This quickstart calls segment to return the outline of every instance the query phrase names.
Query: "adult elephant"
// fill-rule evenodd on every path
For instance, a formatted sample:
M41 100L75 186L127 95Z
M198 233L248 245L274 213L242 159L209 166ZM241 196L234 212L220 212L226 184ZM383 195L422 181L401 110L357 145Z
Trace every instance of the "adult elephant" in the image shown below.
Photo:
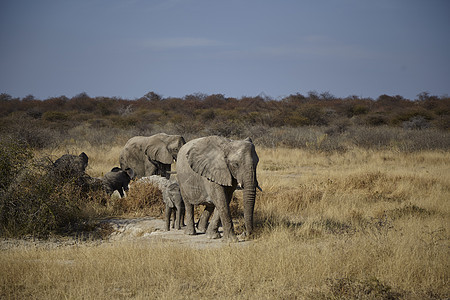
M172 161L176 160L179 149L186 143L183 137L179 135L168 135L164 133L160 133L149 137L143 136L136 136L128 140L125 146L121 151L119 159L121 169L125 170L125 169L129 168L133 169L137 178L139 178L154 175L160 175L169 179Z
M229 204L233 194L239 182L243 189L243 199L245 226L245 235L249 236L253 230L253 216L256 192L256 188L259 188L256 176L256 170L259 159L251 139L239 140L231 140L224 137L210 136L193 140L185 144L179 151L176 169L178 181L185 206L187 228L185 233L196 234L193 216L193 205L205 204L205 211L199 222L199 227L206 227L209 216L214 210L215 212L206 232L208 237L213 238L220 237L218 232L219 220L222 224L224 238L233 241L237 240L232 223Z

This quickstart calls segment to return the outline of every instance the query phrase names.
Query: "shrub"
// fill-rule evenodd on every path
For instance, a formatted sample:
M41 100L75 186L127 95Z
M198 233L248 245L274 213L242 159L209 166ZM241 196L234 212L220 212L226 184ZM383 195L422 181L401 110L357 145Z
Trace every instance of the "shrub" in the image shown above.
M339 119L334 122L327 128L325 129L325 133L330 136L334 136L339 135L344 133L348 130L351 125L351 122L347 119Z
M78 229L81 224L88 219L88 216L83 214L83 207L85 203L84 195L77 183L75 178L64 180L59 180L52 175L53 164L50 159L41 159L30 161L17 175L4 193L0 201L1 220L0 225L2 234L6 236L19 236L29 234L36 236L46 236L53 232L54 233L70 232Z
M68 120L68 116L66 113L58 111L46 111L42 116L43 120L51 122L60 122Z
M352 144L358 147L369 149L394 149L398 151L409 152L427 150L446 150L450 149L450 143L447 132L432 129L414 130L404 130L400 128L394 128L386 126L381 126L379 127L353 127L349 129L348 136Z
M32 158L32 153L28 146L25 142L11 138L5 138L0 141L0 195L6 191L15 178L20 172L24 167L27 161Z
M360 105L356 105L352 107L351 112L352 116L355 115L367 114L369 110L366 106Z
M113 207L120 213L128 213L142 215L147 215L157 217L164 217L164 209L165 207L162 198L162 194L158 187L155 186L150 183L137 181L131 184L130 189L126 197L118 199Z
M422 116L415 116L408 120L403 122L403 127L404 129L415 130L419 130L427 128L431 127L430 126L429 122Z
M26 144L32 148L37 149L41 149L53 146L57 139L60 133L58 130L56 130L42 126L41 121L32 118L26 115L14 115L7 119L5 123L0 125L0 134L9 137L13 139L19 140Z
M295 127L300 126L309 125L311 121L310 119L306 117L301 115L301 114L290 113L285 117L285 121L286 125Z
M446 115L440 115L435 121L435 125L437 129L445 130L449 130L450 128L450 115L448 114Z
M395 125L400 125L404 122L412 120L416 118L421 119L432 120L433 118L432 113L423 109L408 109L410 110L403 111L398 113L392 117L391 123Z
M367 116L365 119L365 124L371 126L378 126L385 125L388 123L387 119L385 115L380 113L375 113L377 114L372 114Z
M80 125L69 129L67 133L66 138L71 138L77 141L87 141L90 145L95 146L110 145L117 141L123 131L118 128L114 127L108 127L104 126L98 127L93 126L86 123Z
M208 128L205 129L205 135L217 135L221 136L230 137L240 136L243 126L241 122L236 120L225 120L227 121L223 121L211 122L208 127Z
M326 117L326 114L321 107L313 105L305 105L301 107L299 112L301 116L302 116L308 120L309 121L305 124L302 125L317 125L319 126L328 124L328 121Z
M325 132L329 130L324 127L298 127L294 128L290 127L276 128L252 127L245 131L246 135L251 137L256 144L267 147L278 147L303 148L315 151L342 151L346 149L346 145L342 141L341 135L329 135ZM242 134L240 138L245 138Z

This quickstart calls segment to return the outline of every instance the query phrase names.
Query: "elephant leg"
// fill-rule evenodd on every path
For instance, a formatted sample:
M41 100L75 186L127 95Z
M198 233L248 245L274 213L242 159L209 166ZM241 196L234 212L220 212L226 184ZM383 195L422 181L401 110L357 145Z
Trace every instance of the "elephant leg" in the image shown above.
M214 206L210 205L206 205L205 208L202 213L198 222L197 227L198 231L202 233L205 233L207 229L209 219L214 210Z
M124 192L122 188L119 188L118 191L120 195L121 198L125 197L124 196Z
M184 223L185 212L184 205L179 207L180 213L180 225L182 226L186 226L185 221Z
M196 233L194 225L194 207L192 204L188 203L185 202L185 207L187 223L187 228L185 229L185 233L191 235L195 235Z
M172 228L175 228L175 223L178 222L177 214L177 210L176 208L172 208L173 220L172 224Z
M211 238L220 238L219 229L219 228L221 225L221 221L219 212L216 210L213 211L215 212L211 221L208 227L207 232L207 236ZM228 208L230 203L231 197L228 198L229 194L227 194L227 198L228 200L227 202Z
M166 204L165 217L165 223L166 231L169 231L170 229L170 220L172 212L172 208L171 208L167 205Z
M231 214L229 206L230 200L231 202L230 194L221 187L219 188L215 188L211 189L212 194L211 195L211 199L215 199L215 213L218 213L220 220L222 224L223 231L223 235L224 239L231 241L236 241L238 240L234 232L234 229L231 217ZM218 223L213 215L214 221ZM215 229L212 226L211 230Z
M157 174L158 169L156 165L152 162L148 160L147 159L144 163L144 165L145 171L144 176L149 176Z
M170 177L171 165L169 164L161 164L160 168L161 170L161 176L167 178L165 179L170 179Z
M176 217L175 215L176 221L176 229L179 230L181 229L181 210L182 209L178 208L176 210Z
M213 217L212 217L211 221L208 226L206 233L207 238L216 239L221 237L219 231L220 215L216 209L214 209Z
M218 211L220 215L220 220L222 224L223 231L223 235L224 239L232 241L238 241L238 240L234 232L234 227L232 222L230 210L228 206L224 206L226 207L223 207Z

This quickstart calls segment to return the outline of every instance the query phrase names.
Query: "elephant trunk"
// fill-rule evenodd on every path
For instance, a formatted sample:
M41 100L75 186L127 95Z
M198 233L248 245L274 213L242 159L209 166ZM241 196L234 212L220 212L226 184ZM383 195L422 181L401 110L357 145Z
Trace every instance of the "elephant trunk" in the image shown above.
M243 196L244 218L246 230L246 235L248 236L252 233L253 229L253 217L254 209L256 194L256 180L253 180L244 185Z

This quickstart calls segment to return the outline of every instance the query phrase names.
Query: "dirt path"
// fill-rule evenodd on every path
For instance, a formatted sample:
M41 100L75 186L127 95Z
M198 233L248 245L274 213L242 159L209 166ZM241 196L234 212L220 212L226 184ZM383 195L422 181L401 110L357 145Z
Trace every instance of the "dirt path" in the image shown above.
M169 232L164 229L165 225L164 220L148 217L143 218L121 219L109 219L104 221L114 230L109 237L109 241L138 240L147 241L145 242L160 241L173 242L182 246L187 246L195 248L212 248L219 247L228 244L221 239L208 239L205 234L189 235L185 234L183 229L177 230L171 228ZM239 241L237 245L244 245L249 243L249 241ZM221 228L218 229L221 233Z
M182 247L190 247L199 249L210 248L216 248L229 244L220 239L209 239L203 234L194 235L194 236L184 234L184 229L165 231L165 224L164 220L151 217L143 217L141 218L114 218L101 220L97 230L103 238L99 239L91 238L84 236L82 238L64 237L54 237L46 240L42 240L33 238L13 239L6 239L0 240L0 250L10 249L17 247L40 247L49 249L70 246L75 246L83 244L88 244L95 246L107 243L113 243L126 241L142 243L144 245L163 241L173 243ZM233 245L240 246L248 245L250 241L241 241Z

